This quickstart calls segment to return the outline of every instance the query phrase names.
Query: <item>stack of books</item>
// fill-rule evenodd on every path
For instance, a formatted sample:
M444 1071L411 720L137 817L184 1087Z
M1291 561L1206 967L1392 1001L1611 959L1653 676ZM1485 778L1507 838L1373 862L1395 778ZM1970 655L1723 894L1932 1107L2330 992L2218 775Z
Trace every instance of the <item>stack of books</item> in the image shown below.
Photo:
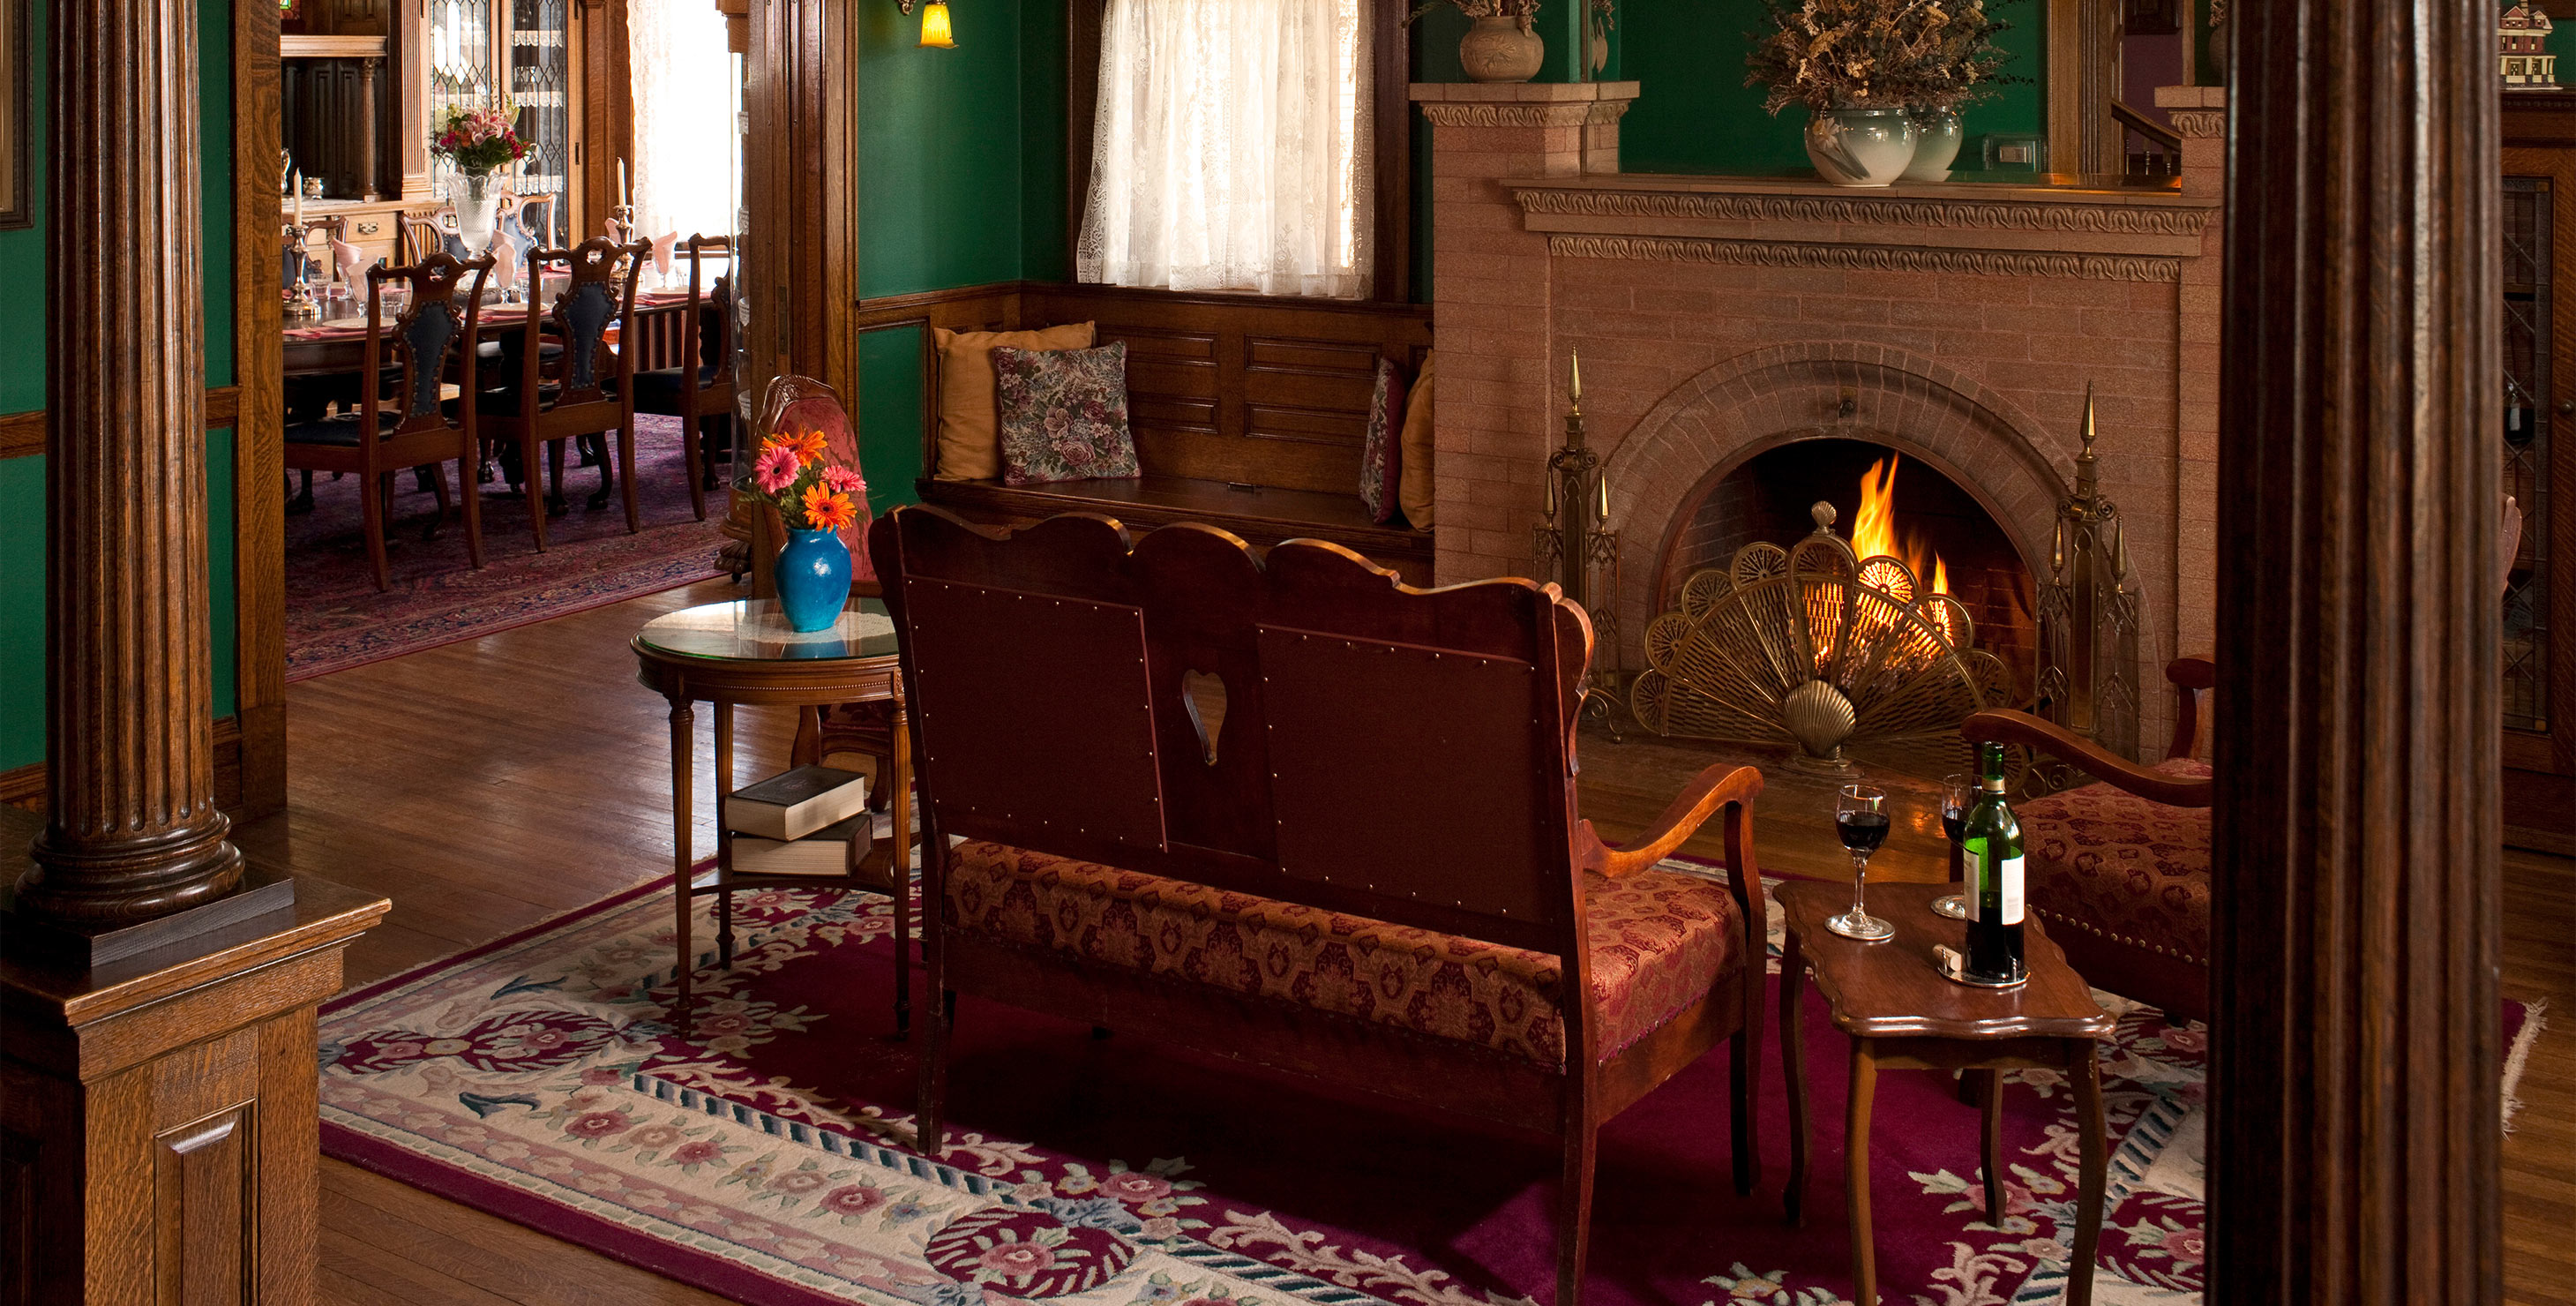
M873 819L866 811L867 779L858 773L817 765L799 767L729 794L723 801L723 818L731 835L730 868L736 875L839 876L848 872L850 841L873 837Z

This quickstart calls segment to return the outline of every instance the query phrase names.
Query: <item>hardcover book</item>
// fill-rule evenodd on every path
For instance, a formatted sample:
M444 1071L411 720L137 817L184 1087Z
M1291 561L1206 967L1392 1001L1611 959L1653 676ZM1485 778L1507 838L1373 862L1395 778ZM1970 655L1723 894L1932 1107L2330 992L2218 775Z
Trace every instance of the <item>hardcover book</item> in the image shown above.
M867 792L866 778L858 773L817 765L796 768L728 795L723 802L723 819L734 833L778 841L794 841L846 820L864 808Z

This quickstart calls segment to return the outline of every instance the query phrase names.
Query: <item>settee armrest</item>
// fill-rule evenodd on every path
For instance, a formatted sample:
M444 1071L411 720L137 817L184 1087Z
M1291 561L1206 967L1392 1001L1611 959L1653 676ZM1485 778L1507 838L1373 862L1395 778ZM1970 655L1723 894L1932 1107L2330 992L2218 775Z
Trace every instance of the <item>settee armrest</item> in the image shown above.
M1755 767L1718 764L1701 771L1676 797L1648 830L1616 849L1601 839L1590 820L1581 821L1576 836L1578 869L1616 878L1650 867L1686 842L1721 805L1730 808L1725 833L1729 865L1741 877L1759 876L1753 861L1751 831L1752 801L1763 789L1762 775Z
M2179 777L2139 766L2054 723L2018 710L1990 709L1973 713L1962 724L1962 735L1972 743L2000 743L2018 745L2045 752L2127 792L2154 802L2183 807L2211 807L2214 787L2211 779Z

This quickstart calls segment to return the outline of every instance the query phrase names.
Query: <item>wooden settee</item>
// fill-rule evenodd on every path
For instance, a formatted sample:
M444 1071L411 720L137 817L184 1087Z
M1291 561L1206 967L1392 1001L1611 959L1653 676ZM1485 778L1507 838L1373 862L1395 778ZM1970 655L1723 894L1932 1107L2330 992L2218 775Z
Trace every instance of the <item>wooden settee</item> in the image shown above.
M1361 455L1378 357L1392 358L1413 378L1431 344L1429 306L1126 290L1110 287L1030 283L861 313L862 330L919 323L922 329L923 457L919 499L988 525L1028 525L1065 512L1099 512L1144 529L1186 520L1217 524L1262 549L1289 538L1318 538L1341 544L1419 584L1431 583L1432 533L1404 523L1374 524L1358 497ZM994 480L938 480L939 362L928 326L960 330L1018 330L1085 321L1097 323L1097 344L1126 343L1131 422L1142 475L1009 488Z
M1750 839L1757 770L1711 766L1690 784L1647 834L1621 849L1605 845L1576 811L1573 725L1592 637L1585 614L1550 587L1506 579L1418 592L1339 546L1298 540L1258 554L1237 537L1200 525L1169 526L1135 539L1107 518L1069 515L1009 533L914 505L874 523L870 549L901 639L920 762L924 849L923 928L929 984L949 997L968 994L1512 1125L1562 1141L1558 1301L1571 1304L1581 1276L1597 1126L1724 1040L1732 1042L1734 1183L1748 1193L1759 1171L1752 1116L1763 1008L1765 913ZM921 1150L941 1153L946 1017L922 1022ZM1653 868L1721 807L1731 873L1719 879Z

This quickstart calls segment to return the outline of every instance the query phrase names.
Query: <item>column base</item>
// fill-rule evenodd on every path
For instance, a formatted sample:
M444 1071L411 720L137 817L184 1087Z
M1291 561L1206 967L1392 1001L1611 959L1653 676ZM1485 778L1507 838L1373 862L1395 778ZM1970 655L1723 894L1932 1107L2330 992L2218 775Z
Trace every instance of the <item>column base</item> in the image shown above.
M246 936L263 935L283 926L283 922L267 919L276 913L291 911L295 903L295 879L281 872L253 871L242 876L238 887L227 895L183 910L136 923L81 926L27 911L23 900L0 912L0 940L10 952L96 968L185 943L209 941L206 936L235 926Z

